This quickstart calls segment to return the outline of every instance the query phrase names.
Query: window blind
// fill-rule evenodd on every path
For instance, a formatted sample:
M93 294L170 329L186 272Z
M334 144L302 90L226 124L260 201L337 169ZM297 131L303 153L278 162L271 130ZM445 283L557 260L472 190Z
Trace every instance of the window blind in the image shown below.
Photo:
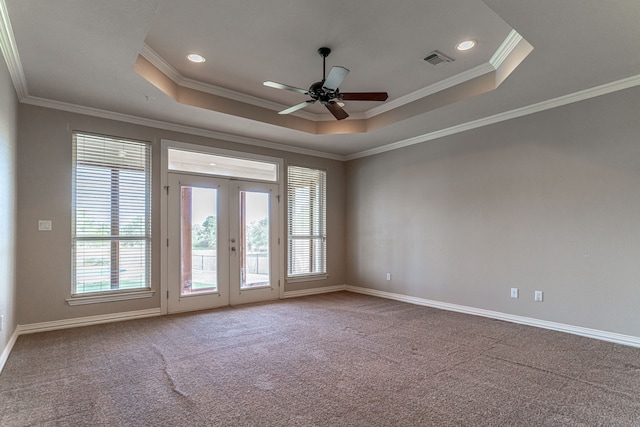
M326 171L296 166L288 166L288 204L287 208L288 216L288 276L304 275L326 273Z
M73 133L73 294L78 294L144 288L150 288L151 230L151 164L150 147L149 143L101 136Z

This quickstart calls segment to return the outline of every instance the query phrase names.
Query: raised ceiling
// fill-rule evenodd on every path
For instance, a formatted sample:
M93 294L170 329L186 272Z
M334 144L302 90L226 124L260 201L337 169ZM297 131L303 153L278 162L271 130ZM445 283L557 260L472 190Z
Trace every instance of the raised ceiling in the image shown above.
M640 66L637 43L640 38L640 2L629 0L538 0L529 2L508 0L417 0L353 2L334 0L274 0L269 2L188 0L181 1L139 0L135 2L0 0L5 38L0 39L22 102L163 126L243 142L284 147L296 151L312 150L336 158L347 158L410 141L417 141L490 118L583 92L609 84L598 93L639 84ZM272 80L304 88L322 78L322 61L316 51L322 45L333 49L326 65L342 65L352 70L341 86L341 91L387 91L390 99L384 103L350 102L344 107L352 116L334 130L332 118L316 105L283 120L276 111L303 101L305 96L264 87L262 81ZM494 90L469 90L462 84L456 96L437 100L432 95L466 82L465 78L483 71L515 31L531 49L503 70L494 73ZM432 67L422 59L435 49L454 59L452 63ZM469 38L478 40L477 48L463 53L455 51L455 43ZM207 57L205 64L191 64L185 56L193 51ZM155 80L140 70L142 62L159 72ZM298 120L305 128L289 123ZM156 79L164 78L169 88Z
M239 0L212 6L196 3L197 7L185 7L184 2L165 2L160 4L145 40L146 45L185 78L285 105L301 102L304 97L262 86L263 80L273 80L304 88L322 79L322 59L317 52L318 47L327 46L333 50L327 59L328 65L342 65L351 70L342 88L351 91L387 90L391 101L488 62L512 29L505 22L480 0L449 0L445 2L430 2L422 0L405 0L400 8L396 2L381 1L369 2L365 8L358 2L333 1L295 2L284 0L262 2ZM433 67L422 59L433 50L439 50L456 61ZM476 48L466 52L457 52L455 45L466 38L481 41ZM379 104L368 102L350 102L347 107L350 113L366 111ZM185 59L188 52L196 52L208 58L204 64L194 64ZM321 106L316 105L305 110L329 116Z

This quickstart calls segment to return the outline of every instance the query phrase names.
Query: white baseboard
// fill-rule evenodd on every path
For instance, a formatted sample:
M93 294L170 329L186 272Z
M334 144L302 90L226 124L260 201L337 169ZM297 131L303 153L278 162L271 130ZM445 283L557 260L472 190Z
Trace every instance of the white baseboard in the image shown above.
M19 333L17 327L16 329L7 343L6 347L4 349L0 355L0 373L1 373L8 358L18 337Z
M593 329L530 318L460 305L447 303L383 291L348 285L337 285L332 286L285 292L283 298L290 298L342 291L347 291L389 299L451 311L480 316L568 333L609 342L640 348L640 337L626 335ZM19 335L62 329L159 316L162 314L160 308L78 318L22 325L18 325L0 356L0 371L1 373Z
M346 290L346 285L334 285L336 286L331 286L301 290L293 291L285 291L283 297L284 298L290 298L306 296L335 292L342 291Z
M354 286L346 285L345 290L352 292L364 294L435 308L480 316L521 324L552 330L573 334L609 342L640 348L640 337L626 335L599 330L553 322L476 308L431 300L399 294Z
M17 329L18 335L70 328L94 325L99 324L152 317L161 315L160 307L151 309L118 313L85 317L59 320L55 321L38 323L22 325L18 325Z

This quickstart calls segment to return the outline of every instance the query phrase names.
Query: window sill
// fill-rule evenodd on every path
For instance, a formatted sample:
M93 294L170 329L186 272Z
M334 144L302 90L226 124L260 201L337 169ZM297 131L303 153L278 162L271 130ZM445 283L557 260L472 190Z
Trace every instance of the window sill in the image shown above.
M155 290L145 290L141 291L136 291L117 293L72 296L71 298L66 299L67 303L71 306L90 304L99 303L120 301L125 300L147 298L151 297L155 294Z
M287 283L293 283L306 282L322 280L326 280L329 276L328 274L314 274L312 275L304 275L287 277L286 279Z

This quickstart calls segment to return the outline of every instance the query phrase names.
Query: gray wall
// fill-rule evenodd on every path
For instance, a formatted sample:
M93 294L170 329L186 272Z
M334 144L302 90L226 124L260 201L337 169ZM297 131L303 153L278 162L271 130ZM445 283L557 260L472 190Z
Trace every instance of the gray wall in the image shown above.
M154 182L153 205L153 263L152 280L154 289L159 291L160 237L160 139L166 139L284 158L285 162L326 169L328 173L328 202L327 211L329 280L286 285L285 290L299 290L311 287L341 285L345 283L344 248L345 212L344 183L344 163L337 161L277 151L162 130L126 123L31 106L22 104L19 111L18 194L18 223L17 302L18 324L28 324L88 316L155 308L160 306L159 292L152 298L71 307L66 302L71 290L71 161L72 147L71 132L75 130L145 140L153 142L153 178ZM37 219L52 219L53 230L49 232L37 232Z
M640 336L640 316L637 309L640 298L640 222L640 123L637 118L640 88L635 88L375 156L346 163L238 144L27 105L19 106L17 170L18 200L17 235L12 233L15 214L13 203L16 101L5 67L0 73L1 112L0 129L3 169L0 216L3 232L0 284L0 310L7 310L2 346L16 325L159 307L159 294L156 298L70 307L65 302L71 290L71 130L76 130L148 140L154 142L154 183L159 183L159 143L161 138L285 158L285 162L328 169L328 258L329 280L285 285L287 290L348 284L446 302L625 334ZM154 240L153 287L159 290L159 239ZM159 185L154 185L154 236L159 237ZM53 220L53 232L37 232L37 219ZM533 302L534 288L545 292L544 303ZM520 287L521 299L509 299L509 287ZM17 308L13 308L14 292L13 271L17 272ZM17 269L13 270L15 238L18 243ZM385 281L385 272L392 273L392 281Z
M16 303L15 289L16 237L15 229L16 213L16 158L17 136L17 116L18 106L17 97L4 60L0 60L0 315L4 315L4 326L0 334L0 354L3 352L16 327L15 307Z
M640 337L640 87L623 91L347 163L347 284L433 300ZM533 301L534 290L544 290L544 303ZM510 287L520 288L520 299L509 298ZM386 281L385 273L391 272L392 281Z

